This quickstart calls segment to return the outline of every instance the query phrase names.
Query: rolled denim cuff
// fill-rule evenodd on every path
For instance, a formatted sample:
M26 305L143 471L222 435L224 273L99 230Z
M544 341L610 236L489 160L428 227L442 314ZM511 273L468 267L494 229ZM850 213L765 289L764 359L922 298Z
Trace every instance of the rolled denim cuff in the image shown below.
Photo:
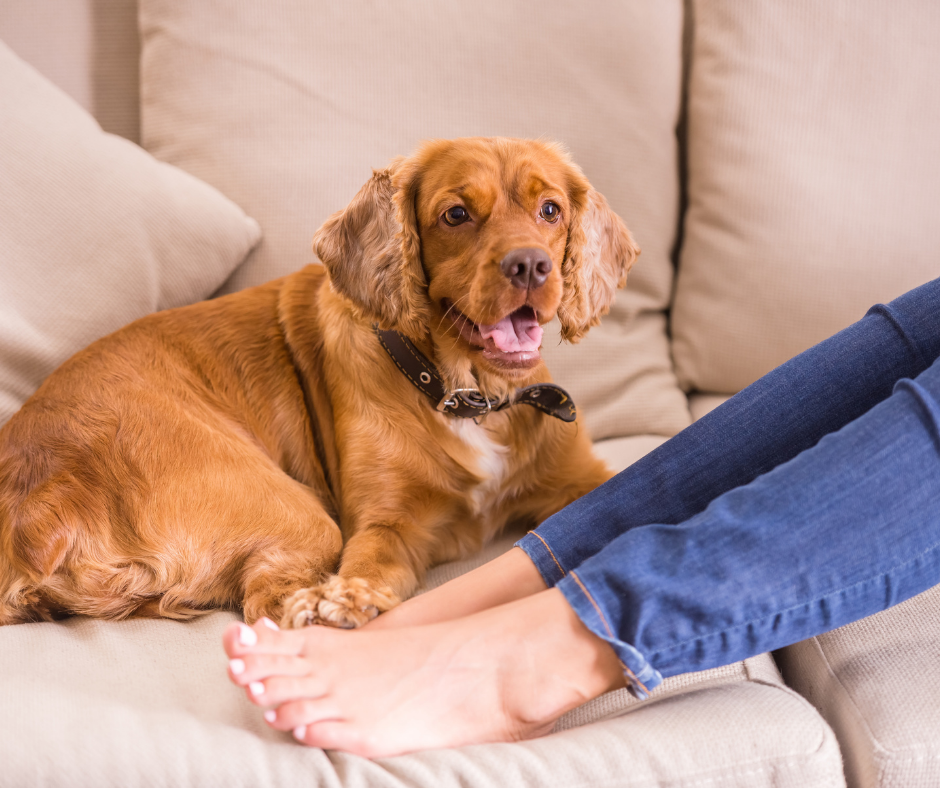
M646 700L651 690L663 682L663 677L635 647L617 638L595 596L576 573L572 571L556 584L580 619L592 632L610 645L615 652L622 666L628 688L637 699Z
M535 565L547 586L552 588L565 576L566 572L547 542L534 531L531 531L513 545L521 548Z

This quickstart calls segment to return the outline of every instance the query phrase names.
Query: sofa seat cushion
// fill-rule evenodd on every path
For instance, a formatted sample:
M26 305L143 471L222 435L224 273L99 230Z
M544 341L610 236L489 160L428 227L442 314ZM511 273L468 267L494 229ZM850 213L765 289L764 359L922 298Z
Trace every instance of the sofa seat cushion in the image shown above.
M876 615L782 650L778 656L787 682L820 710L837 734L842 748L848 784L854 788L934 788L940 784L940 586Z
M482 0L469 7L425 0L398 5L318 0L202 0L197 3L141 0L142 64L142 139L147 150L215 185L260 221L265 237L248 262L226 285L226 292L280 276L312 261L311 237L326 217L343 208L372 173L427 138L473 136L548 137L564 142L589 179L630 227L643 251L610 314L577 346L560 345L556 326L545 331L544 354L555 379L571 392L594 439L644 433L671 435L689 424L689 414L672 369L665 312L671 296L673 269L670 258L678 225L679 181L676 127L681 106L682 0L606 0L585 13L575 3L536 12L524 4Z
M104 133L89 114L0 42L0 357L0 426L8 419L59 364L96 339L150 312L197 301L210 295L244 259L260 236L258 225L218 191L188 174L156 159L128 140Z
M935 172L940 156L940 48L940 5L912 0L775 1L697 0L693 3L691 68L688 87L688 203L672 319L674 357L680 381L688 390L733 394L789 358L857 320L875 302L889 300L938 275L940 181Z
M219 611L189 622L140 619L113 623L82 618L0 627L0 786L64 786L69 788L210 785L265 787L305 784L352 788L439 788L465 786L476 788L603 786L635 787L833 788L844 785L838 748L831 730L808 703L783 685L768 654L723 668L667 679L647 701L638 701L625 690L609 693L567 714L548 737L521 743L480 745L422 752L373 762L343 753L306 748L265 725L258 710L227 680L220 634L237 615ZM427 583L432 586L510 547L514 538L508 536L471 560L431 570Z

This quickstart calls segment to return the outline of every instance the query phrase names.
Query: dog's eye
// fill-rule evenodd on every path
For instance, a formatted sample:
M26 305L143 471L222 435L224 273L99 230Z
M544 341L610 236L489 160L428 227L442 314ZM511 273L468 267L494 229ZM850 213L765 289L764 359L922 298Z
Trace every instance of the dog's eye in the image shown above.
M461 206L453 206L443 213L443 219L445 223L451 226L457 226L471 219L466 209Z
M540 216L548 222L553 223L557 220L560 214L560 209L554 202L545 202L540 209Z

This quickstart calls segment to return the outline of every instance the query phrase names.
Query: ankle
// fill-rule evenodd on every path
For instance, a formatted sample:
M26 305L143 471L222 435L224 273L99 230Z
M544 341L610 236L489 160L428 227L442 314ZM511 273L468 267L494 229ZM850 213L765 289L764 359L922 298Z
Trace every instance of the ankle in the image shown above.
M503 620L506 629L503 634L511 649L507 656L515 666L505 672L506 685L502 689L511 729L524 732L526 737L541 735L551 730L556 720L566 712L604 693L624 686L622 667L613 649L584 625L558 590L551 589L501 609L507 613Z
M426 593L407 601L398 607L380 616L367 626L376 629L390 627L414 626L440 622L470 615L544 591L546 586L537 568L521 549L514 548L497 558Z

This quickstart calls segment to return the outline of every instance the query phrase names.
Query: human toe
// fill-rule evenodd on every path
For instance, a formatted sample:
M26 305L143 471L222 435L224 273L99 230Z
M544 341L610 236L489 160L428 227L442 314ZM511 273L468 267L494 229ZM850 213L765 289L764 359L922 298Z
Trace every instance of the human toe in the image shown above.
M303 639L298 631L280 631L271 628L261 619L252 626L240 622L229 625L223 634L223 647L230 658L242 657L250 653L262 653L296 655L303 649Z
M300 657L276 654L245 654L231 659L228 664L229 675L231 680L238 685L243 686L251 682L269 678L273 676L307 676L311 670L311 666L308 661Z
M325 720L295 727L292 731L294 738L299 742L306 745L331 750L339 750L370 758L386 754L376 741L370 736L366 734L357 726L348 722L335 720Z
M305 676L297 677L274 676L263 680L259 679L239 683L245 686L250 700L258 705L265 706L278 706L286 702L307 699L315 700L322 698L328 694L329 688L323 680L316 677Z
M285 702L265 713L264 718L273 728L283 731L292 731L301 726L309 726L326 721L337 721L343 719L343 714L333 696L326 695L318 698L303 698Z

